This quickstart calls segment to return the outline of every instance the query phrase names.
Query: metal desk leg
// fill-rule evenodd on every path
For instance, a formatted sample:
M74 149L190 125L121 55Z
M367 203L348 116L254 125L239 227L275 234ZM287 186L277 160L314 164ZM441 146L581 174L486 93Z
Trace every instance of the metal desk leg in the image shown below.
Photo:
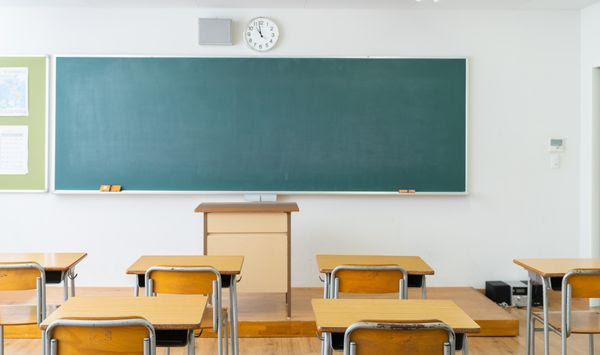
M67 301L69 296L68 283L68 277L69 273L68 270L64 272L63 271L63 276L64 294L64 301Z
M426 276L424 275L423 274L422 279L421 294L421 298L423 299L427 299L426 281Z
M74 269L70 269L68 273L68 276L71 281L71 286L70 295L71 297L75 297L75 279L77 275L74 273Z
M467 334L463 334L463 344L462 353L463 355L467 355L469 354L468 343L468 339Z
M322 338L321 355L329 355L332 353L331 348L331 333L327 332L323 332L322 334Z
M326 273L325 275L324 284L324 299L327 299L331 297L330 292L330 279L331 275L330 273Z
M189 330L188 333L188 342L187 351L188 355L194 355L195 353L195 339L194 330Z
M532 324L532 305L533 301L532 292L532 286L533 280L529 277L527 285L527 293L528 297L526 315L526 355L532 355L532 342L535 341L533 325Z
M544 337L544 355L549 355L549 335L548 314L549 310L548 309L548 288L549 284L548 283L549 279L542 277L543 304L543 311L544 317L543 321ZM531 296L527 298L532 298Z
M139 282L138 275L134 275L135 277L134 295L136 297L140 296L139 295Z
M237 281L237 277L232 274L230 284L230 315L231 331L232 351L233 355L239 355L239 350L238 327L238 320L237 297L237 287L236 285Z

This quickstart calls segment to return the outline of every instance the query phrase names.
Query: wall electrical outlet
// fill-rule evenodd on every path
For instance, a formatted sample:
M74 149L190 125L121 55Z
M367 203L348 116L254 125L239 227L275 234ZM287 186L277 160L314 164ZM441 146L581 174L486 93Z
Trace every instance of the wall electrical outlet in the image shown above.
M561 156L558 154L551 154L550 159L550 165L551 169L559 169L561 164Z

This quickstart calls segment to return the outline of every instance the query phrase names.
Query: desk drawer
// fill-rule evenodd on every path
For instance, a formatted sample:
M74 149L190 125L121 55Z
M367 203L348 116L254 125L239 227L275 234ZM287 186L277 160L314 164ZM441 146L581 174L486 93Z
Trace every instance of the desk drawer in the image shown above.
M207 213L207 224L206 228L208 233L286 233L288 228L287 213Z
M244 261L241 273L242 280L238 283L238 291L243 292L287 293L287 235L280 233L263 234L257 233L255 234L209 234L207 238L207 255L244 255Z

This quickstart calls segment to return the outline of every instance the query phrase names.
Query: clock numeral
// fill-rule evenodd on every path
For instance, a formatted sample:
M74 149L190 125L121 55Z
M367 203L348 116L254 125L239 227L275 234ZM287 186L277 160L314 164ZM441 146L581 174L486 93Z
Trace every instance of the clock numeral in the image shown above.
M250 43L254 42L253 41L252 38L249 38L248 41Z
M269 47L269 43L265 43L265 47L268 48Z
M274 32L270 34L272 35L270 36L275 37L275 33Z
M272 32L274 28L272 27L270 27L270 29Z
M251 32L247 32L247 36L251 36Z
M259 44L259 49L262 49L263 47L262 43L260 46Z
M273 39L272 39L268 42L273 43Z
M248 28L251 32L254 28L254 26L249 26Z

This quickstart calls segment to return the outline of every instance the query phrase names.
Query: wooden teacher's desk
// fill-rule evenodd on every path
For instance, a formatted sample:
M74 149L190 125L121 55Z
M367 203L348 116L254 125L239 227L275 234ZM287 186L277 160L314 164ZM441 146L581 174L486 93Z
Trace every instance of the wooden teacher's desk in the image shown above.
M204 230L203 234L204 254L209 255L244 255L244 264L239 282L238 289L242 292L273 293L286 293L287 316L291 318L291 213L299 211L296 203L258 202L254 203L202 203L194 211L204 214Z

